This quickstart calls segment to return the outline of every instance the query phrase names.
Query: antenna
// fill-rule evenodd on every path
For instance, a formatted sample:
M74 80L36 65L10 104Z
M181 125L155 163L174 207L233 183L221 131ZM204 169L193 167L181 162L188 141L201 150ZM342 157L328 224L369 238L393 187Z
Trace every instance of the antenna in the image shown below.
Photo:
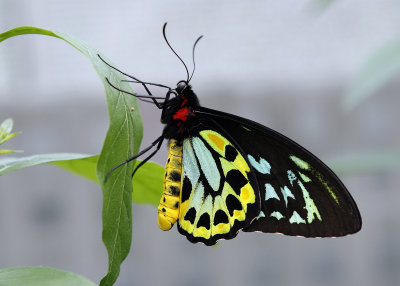
M190 81L193 76L195 69L195 49L198 42L202 39L203 35L199 36L201 37L198 37L193 46L192 54L193 66L193 70L191 75L188 81L189 83Z
M165 29L166 31L166 28L167 22L166 22L163 27L163 35L166 42L169 47L172 51L178 58L183 64L186 70L187 76L187 81L188 83L190 79L189 78L189 72L187 67L185 63L182 59L175 51L170 44L167 39Z

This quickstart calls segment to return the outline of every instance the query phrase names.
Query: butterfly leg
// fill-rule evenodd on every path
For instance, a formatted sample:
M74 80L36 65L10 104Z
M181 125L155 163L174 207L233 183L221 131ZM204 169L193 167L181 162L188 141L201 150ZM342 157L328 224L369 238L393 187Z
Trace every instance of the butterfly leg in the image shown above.
M127 163L139 157L144 154L152 148L157 145L156 150L142 162L135 168L135 170L132 175L133 177L133 175L137 169L141 166L153 156L159 150L164 139L164 136L160 136L149 146L135 155L122 162L111 169L107 174L104 181L106 182L109 176L114 170Z
M160 149L163 142L164 138L165 137L161 136L155 141L154 141L150 147L146 148L148 150L156 144L157 144L156 149L148 156L136 167L135 168L132 174L132 178L133 177L137 170L144 164L154 156L159 150ZM157 143L158 141L158 145ZM143 153L145 153L144 151Z
M158 109L163 109L164 102L166 101L166 99L163 103L159 103L159 102L154 99L156 98L152 98L153 103L155 104ZM142 84L146 91L151 97L153 96L149 89L148 88L145 83L142 83Z

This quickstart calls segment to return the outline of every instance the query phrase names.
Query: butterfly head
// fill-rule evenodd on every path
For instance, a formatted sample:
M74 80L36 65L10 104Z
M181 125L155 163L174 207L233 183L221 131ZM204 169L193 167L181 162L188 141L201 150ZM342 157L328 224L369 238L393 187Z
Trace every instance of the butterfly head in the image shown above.
M177 93L178 94L182 94L187 87L189 87L190 89L190 87L187 81L182 80L177 83L177 88L176 86L175 90Z
M176 88L169 91L170 95L168 97L167 95L168 101L167 105L176 109L187 107L191 108L191 107L199 105L199 103L198 99L196 95L193 91L191 86L188 81L184 80L182 80L177 83Z

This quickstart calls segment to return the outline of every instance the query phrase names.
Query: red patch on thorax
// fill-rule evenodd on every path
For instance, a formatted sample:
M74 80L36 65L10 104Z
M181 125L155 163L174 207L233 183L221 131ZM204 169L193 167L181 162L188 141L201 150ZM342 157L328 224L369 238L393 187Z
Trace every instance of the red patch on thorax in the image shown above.
M189 116L193 114L192 110L190 108L186 107L186 104L188 100L187 98L183 97L183 100L181 104L181 108L173 115L173 119L182 121L177 123L179 127L181 124L181 122L185 122L188 118Z
M173 119L179 120L185 122L190 114L192 113L190 109L188 107L184 107L180 109L173 115Z

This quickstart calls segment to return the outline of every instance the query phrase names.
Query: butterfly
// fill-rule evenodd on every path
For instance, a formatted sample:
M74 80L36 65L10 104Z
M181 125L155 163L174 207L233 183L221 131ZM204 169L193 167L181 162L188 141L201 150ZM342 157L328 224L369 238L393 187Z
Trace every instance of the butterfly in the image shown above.
M154 147L155 151L139 164L135 171L155 154L160 148L164 140L169 140L169 149L163 182L163 191L158 208L158 225L163 230L169 230L176 223L179 232L187 237L189 241L194 243L201 242L208 246L213 245L220 239L231 239L237 236L239 231L248 232L281 233L286 235L310 237L338 237L358 232L361 228L361 216L354 200L344 185L331 169L309 151L285 136L267 127L245 118L201 106L190 84L191 77L185 64L169 43L165 35L166 23L163 29L164 38L170 48L186 67L187 79L180 81L174 89L162 85L141 81L135 77L128 75L136 83L141 83L149 94L138 98L153 103L162 110L161 121L165 126L161 136L142 152L114 167L109 173L121 165L134 159ZM153 85L167 88L168 92L162 102L157 101L146 86ZM194 50L200 36L193 46L193 64L195 68ZM109 82L114 88L119 89Z

